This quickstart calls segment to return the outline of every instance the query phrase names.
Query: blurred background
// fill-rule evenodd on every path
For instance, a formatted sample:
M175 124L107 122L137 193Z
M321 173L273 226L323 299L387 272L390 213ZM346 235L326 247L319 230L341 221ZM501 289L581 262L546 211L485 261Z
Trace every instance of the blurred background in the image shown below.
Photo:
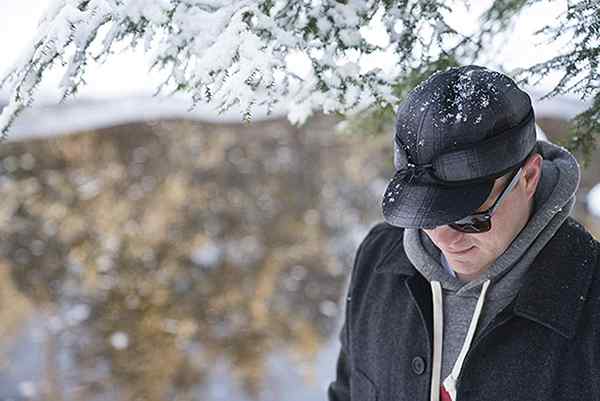
M347 134L339 117L317 114L301 127L291 126L283 115L257 116L252 124L238 123L239 113L217 116L208 106L189 113L180 98L152 99L143 85L134 83L123 66L138 60L133 53L123 55L126 61L106 66L102 77L86 94L57 106L50 90L18 122L9 141L0 146L0 400L278 400L325 400L325 389L334 376L343 296L356 247L371 226L381 220L379 203L389 177L393 175L391 129L379 135ZM567 121L584 107L570 97L536 101L542 93L531 89L539 125L550 141L560 141L567 133ZM2 5L2 40L14 47L34 30L43 2L29 0ZM600 239L600 215L595 187L600 181L600 156L597 150L583 174L574 215Z

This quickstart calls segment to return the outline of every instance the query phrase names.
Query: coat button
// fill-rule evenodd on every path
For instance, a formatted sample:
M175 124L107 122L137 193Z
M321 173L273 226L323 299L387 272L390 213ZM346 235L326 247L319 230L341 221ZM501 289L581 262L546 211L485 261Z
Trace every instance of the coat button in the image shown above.
M420 375L424 373L425 369L425 362L423 358L419 356L412 358L412 361L411 366L413 371L416 375Z

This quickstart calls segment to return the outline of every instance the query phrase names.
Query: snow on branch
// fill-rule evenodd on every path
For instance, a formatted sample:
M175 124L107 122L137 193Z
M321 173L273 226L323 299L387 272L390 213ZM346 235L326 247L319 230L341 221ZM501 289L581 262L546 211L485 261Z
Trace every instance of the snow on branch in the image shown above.
M17 115L33 101L38 85L50 69L63 68L65 73L60 84L63 100L75 94L85 82L86 66L91 62L101 62L109 58L118 42L126 47L142 46L152 57L151 68L164 69L168 73L156 93L188 92L194 106L197 102L216 102L222 112L237 104L244 112L244 118L250 120L254 106L266 106L269 111L280 101L288 107L288 118L295 123L301 123L315 110L346 113L358 111L374 104L382 106L394 104L393 85L413 67L424 61L436 45L441 48L441 36L451 32L442 14L447 9L441 1L423 0L163 0L54 0L40 23L37 34L24 56L1 82L0 86L10 85L11 99L0 116L0 130L3 140ZM378 68L365 71L360 66L361 57L387 49L399 59L395 68L385 72ZM369 25L378 11L389 40L385 46L368 43L360 29ZM300 77L290 69L288 57L295 53L302 54L310 64L310 74Z

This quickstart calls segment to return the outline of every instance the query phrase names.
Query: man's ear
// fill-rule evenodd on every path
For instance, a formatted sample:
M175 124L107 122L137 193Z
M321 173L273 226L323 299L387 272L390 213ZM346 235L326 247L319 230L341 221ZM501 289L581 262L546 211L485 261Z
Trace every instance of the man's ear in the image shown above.
M533 198L538 184L541 177L543 159L541 155L537 153L533 153L527 160L523 167L523 174L525 189L527 195L529 199Z

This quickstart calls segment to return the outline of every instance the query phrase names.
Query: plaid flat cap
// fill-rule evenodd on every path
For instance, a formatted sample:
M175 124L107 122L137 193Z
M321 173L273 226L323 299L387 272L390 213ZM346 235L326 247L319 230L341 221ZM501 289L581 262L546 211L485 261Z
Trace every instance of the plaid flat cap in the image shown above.
M482 67L470 65L435 73L410 92L397 111L394 138L394 164L396 171L385 192L382 202L383 218L391 225L409 228L432 228L459 220L471 214L483 204L491 192L495 179L509 172L521 164L536 147L535 119L530 97L516 85L514 81L505 75Z

